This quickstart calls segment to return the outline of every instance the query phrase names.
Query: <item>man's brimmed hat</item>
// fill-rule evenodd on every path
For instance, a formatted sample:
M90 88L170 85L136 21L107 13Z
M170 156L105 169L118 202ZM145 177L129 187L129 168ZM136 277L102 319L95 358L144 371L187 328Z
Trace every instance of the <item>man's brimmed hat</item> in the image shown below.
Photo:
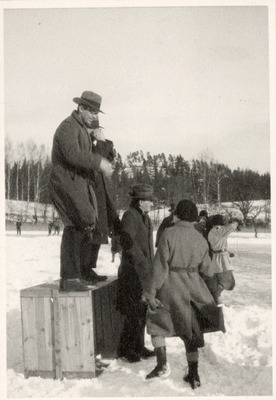
M133 199L137 198L137 199L153 201L157 199L153 196L153 187L147 184L137 184L133 186L131 192L129 192L129 194Z
M102 98L102 97L95 93L90 91L84 91L79 99L79 97L77 97L73 98L73 101L78 104L81 105L87 106L92 108L94 110L103 113L100 109Z

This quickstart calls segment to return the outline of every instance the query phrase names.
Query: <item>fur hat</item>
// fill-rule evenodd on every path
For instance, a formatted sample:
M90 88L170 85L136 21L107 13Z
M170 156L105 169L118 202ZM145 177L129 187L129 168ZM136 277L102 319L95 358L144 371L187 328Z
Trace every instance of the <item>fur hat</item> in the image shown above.
M184 221L192 222L197 221L198 215L198 211L196 205L192 201L187 199L183 199L177 204L175 213L177 217Z
M94 110L103 113L100 109L102 98L101 96L93 92L89 91L84 91L79 99L79 97L77 97L73 98L73 101L78 104L81 105L87 106L92 108Z
M129 192L129 195L134 199L147 200L154 201L155 199L155 197L153 195L153 189L151 185L145 184L137 184L132 187L131 192Z

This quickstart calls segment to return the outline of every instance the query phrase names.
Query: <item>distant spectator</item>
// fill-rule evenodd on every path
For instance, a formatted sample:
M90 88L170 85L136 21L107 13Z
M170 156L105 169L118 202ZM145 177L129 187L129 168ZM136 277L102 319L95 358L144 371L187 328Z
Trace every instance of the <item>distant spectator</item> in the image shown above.
M173 218L175 205L172 202L170 205L170 209L168 210L171 214L167 217L164 218L162 222L157 231L156 240L155 246L158 247L158 244L161 236L164 230L174 225Z
M34 222L36 225L38 221L38 218L36 214L33 216Z
M20 219L18 218L16 222L16 225L17 235L21 236L21 229L22 223Z
M60 231L60 224L58 219L54 221L53 223L54 233L52 234L56 235L59 235Z
M53 223L51 220L48 224L48 236L50 236L52 232L53 227Z
M120 236L115 234L117 233L113 231L111 235L111 248L112 258L111 262L113 263L115 260L115 255L118 253L120 257L120 261L121 260L122 252L122 248L120 242Z

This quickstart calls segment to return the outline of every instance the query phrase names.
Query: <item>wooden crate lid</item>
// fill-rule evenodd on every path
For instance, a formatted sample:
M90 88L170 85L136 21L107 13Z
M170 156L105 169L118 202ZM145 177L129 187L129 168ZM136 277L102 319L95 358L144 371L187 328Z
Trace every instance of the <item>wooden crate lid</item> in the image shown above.
M20 290L20 297L53 297L53 290L58 290L59 292L59 297L87 297L91 296L91 291L97 290L103 287L108 286L114 284L117 280L117 276L109 276L107 280L103 282L99 282L91 287L91 290L87 291L73 292L68 292L59 290L59 280L57 280L51 283L45 283L27 288Z

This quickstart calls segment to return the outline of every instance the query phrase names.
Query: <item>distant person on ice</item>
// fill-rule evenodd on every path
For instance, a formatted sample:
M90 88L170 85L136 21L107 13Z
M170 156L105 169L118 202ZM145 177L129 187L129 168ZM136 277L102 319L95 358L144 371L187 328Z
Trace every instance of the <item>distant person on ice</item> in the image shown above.
M207 224L207 237L210 249L212 261L206 277L205 276L205 281L217 304L221 304L222 302L221 293L225 290L233 290L235 286L235 281L233 273L234 268L229 257L233 257L234 253L229 253L227 243L228 236L233 232L240 229L242 223L237 219L229 220L228 217L220 214L217 214L210 217Z
M204 346L204 332L225 331L221 307L217 307L210 292L201 276L209 267L211 263L207 241L203 237L194 227L193 222L197 221L198 214L196 205L192 201L184 199L177 204L174 219L175 225L163 232L155 255L151 277L147 283L147 288L143 293L143 299L148 303L147 330L151 336L157 359L157 366L145 378L149 379L160 377L167 377L170 373L166 352L165 337L179 336L183 341L185 346L188 365L188 373L182 378L194 389L201 385L198 372L199 348Z
M93 186L93 175L94 171L100 171L108 178L112 173L111 163L98 153L93 152L90 133L94 122L98 117L100 111L102 97L92 91L84 91L80 98L76 97L72 100L78 104L78 108L60 124L55 133L53 141L52 156L53 169L51 174L49 187L52 201L59 214L64 226L61 244L60 267L60 289L68 291L80 291L89 289L88 283L82 279L80 260L82 243L88 236L92 241L93 233L98 227L98 211L97 202Z
M122 260L118 272L118 292L117 305L122 314L126 316L123 329L121 335L118 350L118 357L122 357L129 362L137 362L144 358L154 356L154 352L145 347L145 327L147 306L141 300L142 292L145 287L150 275L154 253L153 244L153 228L150 218L148 214L151 208L154 199L152 186L143 184L138 184L133 186L132 191L129 193L132 199L129 207L122 217L121 243L122 249Z
M20 219L18 218L16 222L16 227L17 235L21 236L21 229L22 223Z
M53 226L53 221L50 221L48 224L48 236L50 236L52 232Z

